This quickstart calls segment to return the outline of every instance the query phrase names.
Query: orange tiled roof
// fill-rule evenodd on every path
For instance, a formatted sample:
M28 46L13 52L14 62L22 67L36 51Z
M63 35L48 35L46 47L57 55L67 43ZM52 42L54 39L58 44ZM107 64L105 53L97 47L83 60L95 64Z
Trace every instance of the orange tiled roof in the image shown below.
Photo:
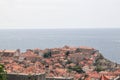
M84 46L80 46L81 49L90 49L90 50L95 48Z
M15 53L17 51L15 50L0 50L0 52L9 53Z
M84 80L91 80L91 78L89 77Z
M100 78L100 80L111 80L109 79L104 75L103 74Z
M21 56L28 57L38 57L37 54L31 53L32 52L28 52L21 54Z

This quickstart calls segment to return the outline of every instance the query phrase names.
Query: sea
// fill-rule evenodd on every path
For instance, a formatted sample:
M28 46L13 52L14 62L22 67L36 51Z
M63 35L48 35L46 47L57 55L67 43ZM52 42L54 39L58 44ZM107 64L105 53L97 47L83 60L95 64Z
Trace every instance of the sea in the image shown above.
M105 28L107 29L0 29L0 49L7 49L12 50L19 49L24 52L27 49L33 49L38 48L42 49L49 48L53 48L57 47L58 48L62 47L66 45L74 47L85 46L92 47L100 51L103 55L104 56L108 59L114 62L120 63L120 29L109 29Z

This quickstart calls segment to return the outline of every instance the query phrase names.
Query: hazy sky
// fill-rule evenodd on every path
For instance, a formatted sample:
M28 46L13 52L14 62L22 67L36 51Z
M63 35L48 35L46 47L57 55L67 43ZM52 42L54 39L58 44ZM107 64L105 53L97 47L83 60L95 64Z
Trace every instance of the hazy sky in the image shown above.
M44 27L48 28L52 27L52 28L56 27L57 28L70 28L68 27L75 28L75 27L82 28L89 28L93 27L98 28L103 27L107 28L112 28L117 27L115 28L120 28L120 0L0 0L0 28L8 28L10 27L15 28L13 27L18 28L22 27L29 28L35 27L38 28L44 28Z

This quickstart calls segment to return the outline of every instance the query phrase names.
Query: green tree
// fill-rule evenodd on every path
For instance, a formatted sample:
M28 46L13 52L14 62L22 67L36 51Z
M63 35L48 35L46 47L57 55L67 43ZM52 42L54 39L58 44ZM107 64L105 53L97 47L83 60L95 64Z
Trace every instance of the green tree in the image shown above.
M0 64L0 80L7 80L6 74L7 74L5 70L4 69L4 65Z
M43 54L44 59L45 58L50 58L52 53L50 52L52 51L49 51Z
M65 55L68 56L70 53L70 51L66 51Z

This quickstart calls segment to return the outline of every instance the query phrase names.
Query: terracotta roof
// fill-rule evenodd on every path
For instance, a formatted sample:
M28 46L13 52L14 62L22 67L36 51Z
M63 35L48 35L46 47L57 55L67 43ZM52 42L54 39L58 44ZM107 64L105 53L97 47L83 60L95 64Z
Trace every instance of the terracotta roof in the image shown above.
M66 72L65 69L61 69L57 68L55 71L58 73L64 74Z
M84 80L91 80L91 78L89 77Z
M116 74L120 74L120 68L119 70L117 70L113 73Z
M104 75L103 74L100 78L100 80L111 80L109 79Z
M17 51L15 50L0 50L0 52L9 53L15 53Z
M28 57L38 57L37 54L31 53L32 52L28 52L21 54L21 56Z
M83 75L81 74L75 74L74 77L78 79Z
M92 78L100 78L99 72L98 74L95 70L95 72L89 72L88 75Z
M80 46L81 49L90 49L90 50L95 48L84 46Z

